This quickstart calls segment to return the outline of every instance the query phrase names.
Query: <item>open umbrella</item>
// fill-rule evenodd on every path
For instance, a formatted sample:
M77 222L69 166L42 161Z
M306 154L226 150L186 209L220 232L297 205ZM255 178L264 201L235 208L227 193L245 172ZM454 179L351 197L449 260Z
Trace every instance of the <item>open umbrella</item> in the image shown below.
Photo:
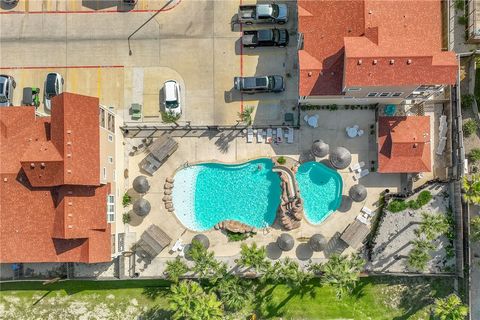
M325 249L327 244L327 241L325 237L321 234L315 234L311 236L309 240L309 244L310 248L314 251L321 251Z
M203 234L196 234L192 239L192 243L193 241L197 241L199 242L203 245L205 249L208 249L210 244L208 237Z
M320 140L316 140L313 144L311 150L312 154L317 157L325 157L329 152L329 145L324 142L325 141Z
M330 162L332 166L338 169L343 169L347 168L350 164L352 160L352 158L351 154L346 148L342 147L337 147L330 153L329 158Z
M142 217L146 216L150 212L151 208L150 202L146 200L142 198L138 200L133 204L133 210L137 215Z
M138 193L145 193L149 190L150 186L148 181L146 177L144 176L138 176L134 179L133 184L133 189Z
M356 202L361 202L365 200L367 196L367 190L364 185L358 184L353 186L352 186L349 191L349 195L352 200Z
M294 240L292 236L286 233L282 233L277 239L276 243L282 251L290 251L294 246Z

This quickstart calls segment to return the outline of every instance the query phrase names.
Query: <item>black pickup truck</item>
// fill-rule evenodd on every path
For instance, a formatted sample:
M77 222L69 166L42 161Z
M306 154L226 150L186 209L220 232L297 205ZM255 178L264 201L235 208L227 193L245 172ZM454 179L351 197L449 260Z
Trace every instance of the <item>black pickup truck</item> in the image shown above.
M289 39L289 35L287 29L261 29L263 30L258 30L244 31L242 37L242 43L244 47L252 48L268 46L285 47L288 45Z

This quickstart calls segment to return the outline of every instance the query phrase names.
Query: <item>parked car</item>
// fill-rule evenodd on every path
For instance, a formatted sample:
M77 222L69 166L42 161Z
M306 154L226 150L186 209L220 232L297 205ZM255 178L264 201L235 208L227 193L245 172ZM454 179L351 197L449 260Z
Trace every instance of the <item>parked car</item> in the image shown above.
M288 8L286 4L259 4L255 5L240 5L238 13L238 22L248 24L259 23L272 23L285 24L288 20Z
M164 103L166 112L176 115L180 115L182 111L181 106L180 87L177 81L173 80L169 80L164 83L164 99L165 97Z
M19 0L2 0L3 3L10 5L16 4Z
M58 73L49 73L47 76L45 83L44 94L45 102L44 100L45 108L47 111L51 111L51 99L55 96L60 95L63 91L64 78Z
M13 93L16 86L16 83L13 77L8 75L0 75L0 107L10 106L12 105Z
M288 45L289 39L289 35L287 30L283 29L264 29L260 30L243 31L242 39L242 43L244 47L253 48L258 47L271 46L284 47Z
M137 0L123 0L124 3L132 6L135 6L137 2Z
M250 94L266 92L273 92L277 93L285 90L285 85L283 77L278 75L274 75L270 76L266 76L244 77L234 77L234 88L242 92Z

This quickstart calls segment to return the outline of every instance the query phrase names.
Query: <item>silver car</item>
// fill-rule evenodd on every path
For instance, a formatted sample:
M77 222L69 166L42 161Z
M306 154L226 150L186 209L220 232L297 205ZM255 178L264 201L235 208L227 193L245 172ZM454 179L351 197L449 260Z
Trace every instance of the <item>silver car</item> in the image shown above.
M51 111L51 98L52 98L63 93L63 88L64 80L62 76L58 73L49 73L47 76L45 83L44 92L45 96L44 97L44 102L46 111Z
M11 106L12 102L14 89L16 87L16 83L13 77L8 75L0 75L0 107Z

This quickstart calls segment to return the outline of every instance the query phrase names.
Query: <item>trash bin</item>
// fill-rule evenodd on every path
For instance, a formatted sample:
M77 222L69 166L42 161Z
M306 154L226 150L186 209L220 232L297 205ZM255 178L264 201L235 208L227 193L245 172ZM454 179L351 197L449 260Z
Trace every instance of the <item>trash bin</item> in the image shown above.
M23 93L22 104L28 106L33 106L33 97L32 88L30 87L26 87L24 88L23 89Z

